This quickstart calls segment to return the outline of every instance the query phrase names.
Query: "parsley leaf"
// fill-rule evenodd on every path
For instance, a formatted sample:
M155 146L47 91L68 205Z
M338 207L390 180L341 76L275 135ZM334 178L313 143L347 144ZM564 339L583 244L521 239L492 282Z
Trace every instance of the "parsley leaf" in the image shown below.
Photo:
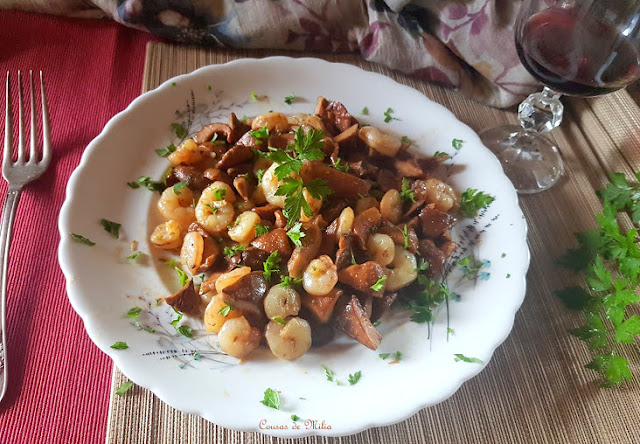
M328 381L337 383L338 382L334 380L335 374L336 373L332 370L331 370L323 364L322 367L324 369L326 378L327 380Z
M386 360L390 355L390 353L380 353L379 356L382 360Z
M220 201L223 200L226 195L227 191L227 190L223 188L219 188L214 191L214 198L216 201Z
M390 116L392 115L390 114L394 112L392 108L389 107L384 113L383 113L385 117L384 121L387 123L388 123L392 120L400 120L400 119Z
M400 196L403 201L406 202L415 202L415 193L411 190L411 186L409 182L406 178L403 178L402 181Z
M257 170L255 174L256 174L256 176L258 183L261 183L263 175L264 175L265 171L261 169L259 170Z
M385 275L378 279L376 283L370 287L373 290L377 292L380 291L382 291L384 287L384 283L387 279L388 277Z
M293 101L296 96L293 92L292 93L285 97L284 102L289 105L291 105Z
M263 235L268 233L270 231L269 226L257 223L253 225L255 225L255 237L259 237Z
M408 136L402 136L401 141L402 144L409 144L411 142Z
M342 159L338 157L332 164L333 167L338 170L344 172L348 172L350 168L348 164L344 164L342 163Z
M472 363L483 364L485 363L481 360L477 358L473 357L468 357L462 354L454 354L454 361L457 362L464 361L462 362Z
M284 326L288 323L280 316L276 316L272 318L272 322L273 321L278 324L282 326Z
M363 107L360 113L360 114L364 115L368 115L369 113L369 111L367 107L365 107L367 106Z
M287 235L296 247L301 247L302 245L301 239L307 235L301 230L302 226L301 222L297 222L287 231Z
M284 276L283 275L282 280L280 285L284 287L291 287L298 286L302 284L302 278L295 278L288 276Z
M166 184L163 182L156 182L152 180L149 176L141 176L134 182L127 182L128 186L134 189L140 188L141 186L146 188L151 191L162 192L166 188Z
M189 277L180 267L176 266L174 268L179 277L180 285L184 287L188 281Z
M260 402L264 405L273 409L280 410L281 404L280 397L277 391L270 388L267 388L264 393L264 399Z
M182 320L183 316L183 314L174 308L173 307L174 312L179 316L177 318L171 321L171 325L173 326L177 326L178 323Z
M70 233L71 239L75 242L83 244L90 246L94 246L96 244L87 238L81 235L73 233Z
M456 150L460 150L462 147L464 143L464 140L458 139L453 139L452 142L452 147Z
M255 101L259 100L258 99L258 96L255 90L250 93L250 98Z
M186 325L182 325L177 328L178 333L186 337L191 338L193 337L193 333L192 328Z
M228 315L230 311L234 309L231 305L225 304L223 307L222 306L218 312L218 315L225 316L227 316Z
M177 148L174 144L170 144L170 145L163 149L156 149L155 151L158 156L163 157L167 157L177 149Z
M263 271L264 278L269 282L273 273L280 273L279 265L281 260L279 256L277 249L276 251L272 252L267 259L263 264L264 272Z
M128 349L129 348L127 343L122 341L118 341L111 345L110 348L120 350Z
M495 199L494 197L472 188L469 188L462 193L460 203L460 212L465 217L474 217L480 209L486 209Z
M106 231L110 234L115 238L118 239L119 237L119 232L121 225L122 224L117 223L104 219L100 219L100 223L104 229Z
M402 232L402 233L404 240L404 249L409 249L410 247L409 238L408 229L407 225L404 225Z
M249 134L253 137L260 140L261 141L267 140L269 137L269 131L267 125L265 125L265 126L257 130L250 131Z
M145 254L140 251L137 251L135 252L129 256L126 257L127 260L136 260L143 256Z
M115 392L116 395L121 396L125 395L133 386L133 382L129 381L127 381L120 385Z
M353 374L349 374L348 379L348 381L350 385L354 385L360 380L361 376L362 376L361 371L358 371Z
M180 139L183 139L186 135L186 130L182 124L174 123L172 123L171 126L172 130L174 131L176 136Z
M301 418L295 414L293 414L292 416L291 414L291 419L295 422L299 421Z
M396 361L401 361L403 359L403 355L402 352L398 351L397 350L394 356Z
M172 186L172 188L173 190L176 195L180 195L182 190L189 185L185 182L180 182Z
M232 257L237 253L235 252L240 252L244 250L245 246L240 244L229 247L224 247L223 252L224 255L228 257Z

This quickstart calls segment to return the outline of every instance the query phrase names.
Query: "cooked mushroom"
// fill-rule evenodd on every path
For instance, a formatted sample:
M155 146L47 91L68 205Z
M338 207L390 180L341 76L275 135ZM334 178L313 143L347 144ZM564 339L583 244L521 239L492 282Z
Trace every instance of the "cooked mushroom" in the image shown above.
M166 303L170 305L175 309L185 314L192 316L198 316L202 314L203 308L201 297L196 293L193 282L191 279L183 288L173 295L165 298Z
M233 179L225 172L219 169L215 168L208 168L203 173L204 177L208 179L213 182L217 181L221 181L226 183L232 187Z
M321 324L329 321L337 301L344 292L340 289L334 287L327 295L319 296L305 295L302 299L302 305L309 309Z
M377 208L373 207L367 209L355 217L352 232L357 238L359 246L362 250L367 250L367 240L372 231L377 228L381 220L381 216L380 212Z
M427 272L428 276L431 277L438 275L443 268L446 260L446 257L442 250L439 249L431 239L423 239L419 241L418 248L418 252L420 255L429 265Z
M338 244L338 249L336 253L335 263L338 270L339 271L347 267L352 264L352 259L354 255L353 249L353 245L355 238L355 236L351 234L347 234L340 237Z
M251 183L247 179L247 177L243 175L244 176L236 176L233 180L233 187L237 190L239 195L241 196L243 200L248 201L253 191L253 187Z
M277 250L281 259L285 259L291 256L292 252L289 240L286 233L286 230L282 228L277 228L262 235L252 241L251 245L270 254Z
M187 183L189 187L192 191L201 191L213 182L206 177L198 168L191 166L180 165L173 168L171 175L175 177L177 181ZM167 184L170 183L168 179Z
M240 120L236 116L232 111L229 118L229 122L228 126L232 129L232 136L228 139L229 143L234 143L239 140L242 136L250 130L250 126L246 123Z
M230 143L234 142L232 135L232 129L228 125L221 123L213 123L203 127L196 135L194 138L197 144L209 142L214 138L214 134L218 134L218 138L221 140L225 140Z
M251 211L256 212L260 217L262 219L268 220L272 222L275 221L275 213L280 207L271 204L268 204L252 208Z
M253 158L253 153L252 149L248 147L243 145L237 144L224 153L224 154L220 160L217 164L216 167L220 169L227 169L242 163L249 161Z
M328 187L332 190L335 197L340 198L355 199L360 195L366 195L369 191L371 185L364 180L347 173L338 170L318 161L314 162L304 162L300 174L304 181L310 181L318 178L326 180Z
M454 226L456 219L448 213L426 206L419 213L420 226L422 235L431 238L437 238Z
M397 173L399 177L418 178L423 177L424 173L417 163L415 157L411 156L405 159L400 159L399 156L394 159L394 165Z
M389 235L396 245L405 246L405 242L408 242L408 250L414 253L417 251L418 245L418 238L416 232L411 223L407 222L406 224L395 226L391 224L383 223L377 232ZM406 240L405 238L404 229L406 225Z
M340 282L353 288L363 293L377 297L381 297L383 293L385 284L383 280L381 283L381 288L377 290L373 288L382 278L387 277L384 268L379 264L373 261L369 261L362 264L357 264L351 265L344 269L339 271L338 277Z
M295 248L292 253L287 265L289 274L291 277L296 277L300 276L309 263L316 257L321 245L322 239L322 234L320 229L316 224L308 223L302 223L302 230L305 234L305 236L301 238L301 246Z
M253 246L248 246L243 250L241 254L242 260L241 259L242 264L249 267L255 271L263 271L263 264L267 259L270 253L268 252Z
M356 123L339 134L333 138L334 142L338 144L342 148L351 146L357 142L358 138L358 124Z
M340 304L336 308L334 314L337 328L372 350L376 350L380 343L382 338L381 334L377 330L372 324L358 300L357 296L351 296L346 304Z
M251 272L225 288L222 293L226 303L242 311L244 315L252 326L259 326L264 324L267 320L264 311L263 300L266 294L268 287L262 272Z
M385 293L382 298L373 298L372 309L371 317L370 318L372 322L376 322L382 317L384 313L388 311L393 304L397 298L398 294L395 292L390 293Z
M378 186L382 192L386 192L391 189L401 190L401 179L395 174L391 171L387 169L380 169L378 173L376 182Z

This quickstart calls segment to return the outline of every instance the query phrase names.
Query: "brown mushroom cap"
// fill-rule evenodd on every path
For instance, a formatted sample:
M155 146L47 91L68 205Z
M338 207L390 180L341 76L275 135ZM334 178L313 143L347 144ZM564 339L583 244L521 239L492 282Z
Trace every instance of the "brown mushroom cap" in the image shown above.
M202 300L196 292L194 286L192 279L183 288L173 295L165 298L166 303L170 305L176 310L188 315L196 317L202 315Z
M224 136L224 140L232 144L232 129L227 125L223 123L212 123L205 126L198 132L194 138L197 144L209 142L214 138L214 134L218 134L220 138L220 136Z
M337 328L372 350L376 350L380 343L382 338L381 334L377 330L369 319L356 296L351 296L349 300L344 304L340 304L335 309L335 323Z

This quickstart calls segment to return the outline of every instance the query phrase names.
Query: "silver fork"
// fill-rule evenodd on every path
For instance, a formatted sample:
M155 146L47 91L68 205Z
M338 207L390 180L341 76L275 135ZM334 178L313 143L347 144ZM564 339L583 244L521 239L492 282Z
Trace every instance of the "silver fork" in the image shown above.
M8 259L12 233L12 227L21 192L25 185L41 176L50 164L51 154L49 120L43 77L40 70L40 83L42 106L42 158L38 160L36 115L33 76L32 70L29 74L31 109L30 149L28 155L25 149L25 129L23 115L22 75L18 70L19 108L19 126L17 160L13 163L13 131L12 127L13 119L10 83L10 73L7 71L6 97L5 142L2 167L2 175L8 183L8 190L2 211L0 226L0 258L2 265L0 280L0 334L1 338L0 351L0 401L4 397L7 388L8 370L6 358L6 294Z

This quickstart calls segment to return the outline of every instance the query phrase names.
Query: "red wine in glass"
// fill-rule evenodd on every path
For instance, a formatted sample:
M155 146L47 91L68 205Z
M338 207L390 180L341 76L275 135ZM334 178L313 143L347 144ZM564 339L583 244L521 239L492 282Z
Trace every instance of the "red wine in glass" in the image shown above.
M609 93L624 87L640 76L640 61L638 51L631 41L613 25L591 14L586 14L578 7L570 8L550 7L532 15L523 24L521 32L516 33L516 46L520 59L527 70L538 80L554 90L565 94L577 96L595 96Z

